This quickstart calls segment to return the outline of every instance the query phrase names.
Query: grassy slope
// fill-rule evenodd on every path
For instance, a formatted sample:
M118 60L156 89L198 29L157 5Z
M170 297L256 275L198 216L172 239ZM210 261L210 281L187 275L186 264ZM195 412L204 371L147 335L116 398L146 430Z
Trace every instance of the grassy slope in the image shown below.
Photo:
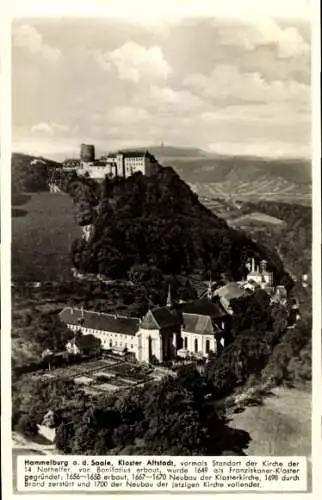
M74 221L72 201L67 195L46 192L32 195L30 200L20 208L28 213L23 216L13 218L12 223L12 274L13 280L39 281L44 280L62 280L70 278L70 247L75 238L79 236L80 230Z
M251 437L251 441L247 453L248 455L283 456L311 456L311 391L298 388L286 388L280 387L273 390L274 395L266 398L262 406L254 407L248 407L244 412L234 415L230 424L232 427L248 431Z

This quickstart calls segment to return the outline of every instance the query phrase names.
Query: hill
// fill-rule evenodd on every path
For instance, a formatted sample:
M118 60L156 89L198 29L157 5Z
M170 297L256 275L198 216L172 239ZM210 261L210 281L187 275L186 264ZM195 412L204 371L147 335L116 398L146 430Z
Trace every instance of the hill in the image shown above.
M174 158L181 159L185 158L190 159L203 158L207 158L209 157L208 153L199 148L189 147L179 147L164 145L158 146L138 147L134 149L138 151L143 151L147 150L161 161L168 160ZM134 148L126 148L122 151L128 151Z
M258 198L287 199L310 198L311 192L311 171L309 162L297 160L272 160L237 157L225 157L227 158L201 159L190 161L186 159L173 160L173 166L182 178L191 185L192 189L200 195L206 197L212 197L236 195L240 198Z
M60 163L40 157L37 157L20 153L12 153L11 169L12 181L12 192L15 193L27 192L48 191L48 183L52 170L62 167Z
M293 201L302 200L310 203L311 191L311 165L309 160L293 158L269 158L249 156L225 156L204 151L198 148L188 147L178 147L163 145L159 146L150 146L146 148L141 147L135 149L142 150L148 149L158 160L164 166L171 165L177 172L191 187L199 196L211 198L235 195L247 199L269 198L275 200L289 200Z
M275 274L277 280L286 279L280 259L275 255L254 242L244 234L229 227L225 221L214 214L200 203L198 198L171 167L163 168L155 175L148 178L138 173L127 179L104 179L103 192L96 215L92 221L94 231L89 241L79 240L75 243L73 251L74 266L84 272L99 273L114 278L124 278L135 265L145 265L158 269L163 274L175 275L197 273L209 276L210 269L214 278L224 272L236 279L245 275L246 270L245 265L248 258L253 256L257 259L266 258ZM89 211L85 201L78 200L87 216Z
M165 145L153 146L135 148L140 151L149 150L163 164L172 161L172 165L184 179L189 182L198 181L203 183L218 182L222 183L228 181L232 182L241 181L255 182L261 177L279 179L283 179L288 182L296 184L310 185L311 181L311 164L308 159L296 158L270 158L251 156L228 156L207 152L199 148L189 147L177 147Z

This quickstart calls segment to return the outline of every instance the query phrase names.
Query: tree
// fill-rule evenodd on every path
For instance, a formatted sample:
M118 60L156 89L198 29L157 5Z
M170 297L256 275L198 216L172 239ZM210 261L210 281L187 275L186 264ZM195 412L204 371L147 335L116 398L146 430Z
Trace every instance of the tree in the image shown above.
M48 348L43 351L41 356L44 361L48 363L48 370L52 369L51 368L51 361L53 354L53 352L49 349Z
M27 414L23 414L20 418L17 425L17 430L23 434L23 435L30 436L34 436L38 434L38 429L37 425L35 421L31 416Z

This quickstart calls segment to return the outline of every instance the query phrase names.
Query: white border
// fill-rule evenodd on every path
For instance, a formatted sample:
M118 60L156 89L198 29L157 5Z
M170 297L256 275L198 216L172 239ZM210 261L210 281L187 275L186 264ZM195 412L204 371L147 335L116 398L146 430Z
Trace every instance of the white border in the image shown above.
M11 113L11 66L10 27L11 19L17 17L46 17L50 16L95 17L114 17L145 21L169 18L212 16L225 17L278 17L307 19L312 21L312 90L313 112L312 129L313 151L312 171L313 189L313 251L312 255L313 307L313 374L312 451L313 473L313 494L297 494L297 498L307 497L322 498L322 488L321 473L322 469L321 410L322 389L321 370L321 192L320 101L320 89L319 85L320 67L320 4L319 0L164 0L83 0L9 0L7 7L2 4L0 8L1 58L1 98L0 102L1 118L1 303L2 324L1 349L2 414L1 418L2 430L1 434L2 448L1 456L3 496L6 500L17 495L12 495L12 459L10 422L11 418L10 381L11 368L10 364L11 350L10 336L11 324L11 268L11 212L10 197ZM294 494L271 494L276 498L293 498ZM37 500L54 497L52 495L36 495ZM229 498L230 494L218 494L219 498ZM68 499L69 495L61 494L58 499ZM240 494L240 498L249 498L250 494ZM36 498L24 494L23 499ZM86 499L86 494L76 497ZM162 494L157 497L169 497ZM146 494L147 499L153 495ZM117 495L122 498L126 495Z

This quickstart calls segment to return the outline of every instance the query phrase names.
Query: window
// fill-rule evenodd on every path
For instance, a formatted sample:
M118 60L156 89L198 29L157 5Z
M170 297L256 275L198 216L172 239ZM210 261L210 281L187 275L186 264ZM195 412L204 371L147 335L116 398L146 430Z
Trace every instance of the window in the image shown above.
M194 344L194 349L197 354L198 351L198 341L199 340L195 339Z
M111 348L112 346L112 340L110 340L109 345Z
M206 353L208 354L210 351L210 341L208 340L206 340Z
M184 339L184 349L187 349L188 347L188 340L186 336Z

